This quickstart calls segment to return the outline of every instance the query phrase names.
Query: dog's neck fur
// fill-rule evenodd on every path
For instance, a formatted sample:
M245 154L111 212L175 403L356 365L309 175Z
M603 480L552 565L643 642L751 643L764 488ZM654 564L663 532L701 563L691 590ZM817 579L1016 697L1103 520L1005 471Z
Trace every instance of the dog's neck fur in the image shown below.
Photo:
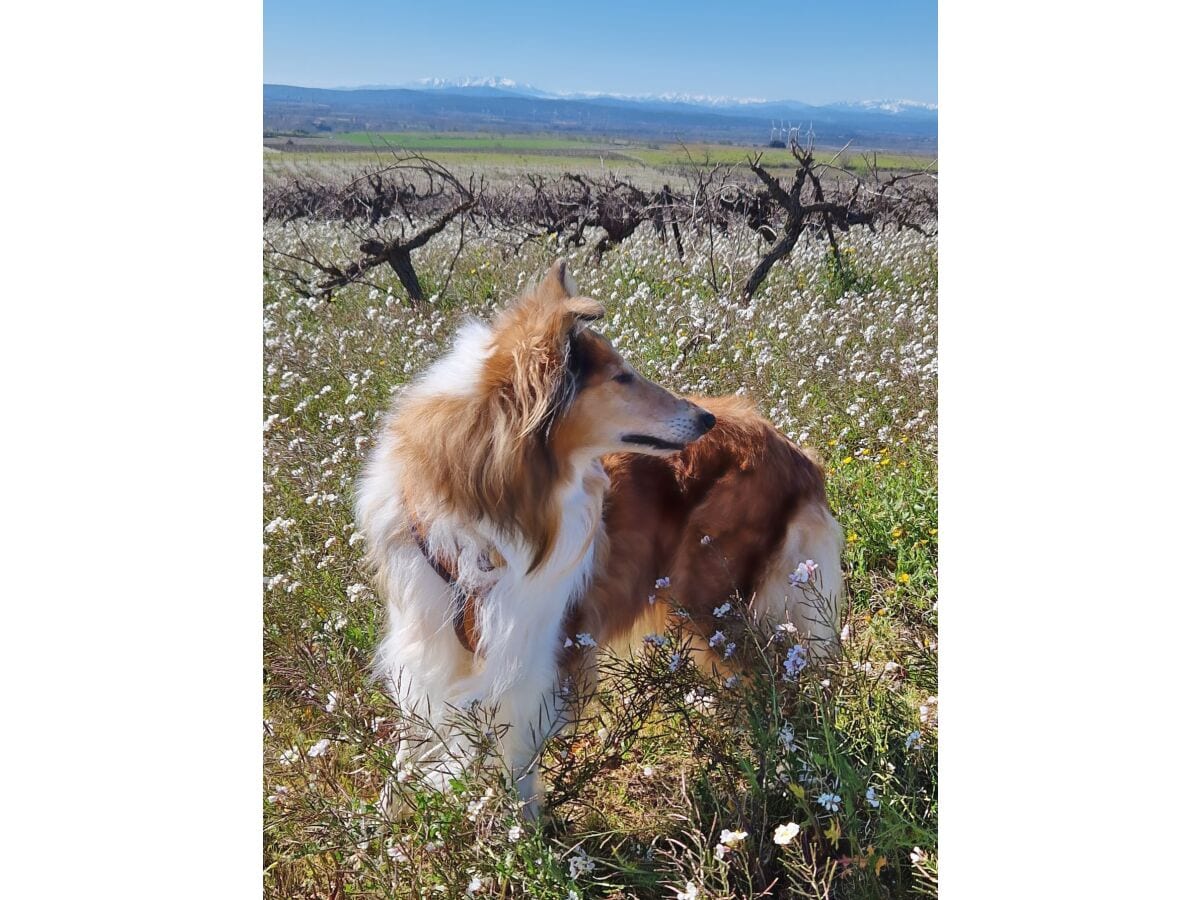
M436 530L451 542L459 560L469 567L467 575L481 592L475 612L480 641L477 647L478 658L486 660L487 678L479 684L464 685L464 694L499 696L518 680L528 677L530 664L553 666L555 660L547 655L547 648L561 646L563 624L574 602L582 595L592 580L598 540L601 536L603 497L608 480L597 460L573 467L566 481L557 487L553 499L558 504L560 519L555 541L538 568L528 571L535 551L518 535L487 520ZM478 572L479 546L494 546L506 564L488 573ZM512 627L513 621L525 623L519 630Z
M569 607L591 581L596 540L602 537L602 508L608 478L597 456L583 451L562 462L555 483L528 486L541 491L547 514L557 523L554 540L540 560L534 543L511 522L495 520L454 507L426 477L427 469L417 457L403 463L408 490L407 504L425 532L428 552L453 563L459 587L478 597L479 655L492 657L533 650L501 647L517 636L509 634L514 617L539 625L528 630L559 629ZM434 399L471 396L478 388L482 367L490 352L491 335L483 326L469 325L460 332L454 346L401 400L402 407ZM401 440L398 448L406 458L409 452L420 453L420 446ZM500 564L490 569L480 565L480 560L494 560L498 554ZM545 440L545 435L529 434L523 440ZM520 655L510 661L519 669Z
M558 521L557 536L548 554L536 569L530 570L535 553L528 540L509 524L486 519L472 520L436 502L415 506L411 513L425 533L429 553L454 562L458 572L456 579L467 589L489 588L496 580L495 569L482 572L478 560L488 560L531 582L548 585L559 579L570 578L590 554L602 530L603 497L610 481L598 458L573 460L559 484L549 487L546 502L553 505Z

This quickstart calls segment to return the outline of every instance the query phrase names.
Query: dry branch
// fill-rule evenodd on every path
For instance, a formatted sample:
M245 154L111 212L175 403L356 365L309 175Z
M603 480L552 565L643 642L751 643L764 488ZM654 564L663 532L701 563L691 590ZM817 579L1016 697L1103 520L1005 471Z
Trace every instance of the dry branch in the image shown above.
M601 178L571 173L552 179L534 173L506 186L490 187L472 175L465 183L441 163L413 154L364 172L341 187L298 178L269 188L264 197L264 218L287 230L291 223L304 218L340 222L356 239L357 254L338 261L308 245L301 236L282 248L268 237L274 268L297 287L328 298L345 285L368 281L368 274L385 265L397 276L413 303L425 299L412 254L456 221L459 241L443 289L466 244L468 223L478 231L484 222L511 236L510 252L518 252L526 243L551 236L561 245L581 247L594 239L590 252L598 260L649 222L662 245L671 245L682 260L686 233L708 250L707 279L715 292L732 292L739 275L716 262L717 235L731 235L731 226L742 222L763 241L757 262L740 284L743 303L754 297L775 264L789 256L804 233L827 241L839 275L846 265L837 235L853 226L910 228L923 232L936 218L936 176L925 172L881 176L875 157L863 155L866 177L838 164L848 145L829 161L817 163L811 142L803 147L793 141L790 147L797 168L787 185L761 164L761 155L747 160L749 170L692 159L684 191L666 184L653 192L611 174Z

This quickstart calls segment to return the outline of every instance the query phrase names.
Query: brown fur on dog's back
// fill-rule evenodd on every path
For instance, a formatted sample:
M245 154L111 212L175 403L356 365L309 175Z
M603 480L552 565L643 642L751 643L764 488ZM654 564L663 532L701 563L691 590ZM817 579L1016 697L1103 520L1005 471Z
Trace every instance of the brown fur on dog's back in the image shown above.
M604 458L612 483L603 508L607 546L600 546L595 581L566 624L566 635L588 632L602 645L618 643L647 616L660 628L665 624L668 603L648 604L656 578L670 576L669 597L687 610L697 634L709 635L715 626L712 610L729 599L735 590L748 601L776 559L791 521L804 505L825 505L824 477L820 466L758 414L748 400L732 397L690 398L714 414L718 422L710 432L669 459L627 453ZM700 542L706 535L712 539L708 546Z

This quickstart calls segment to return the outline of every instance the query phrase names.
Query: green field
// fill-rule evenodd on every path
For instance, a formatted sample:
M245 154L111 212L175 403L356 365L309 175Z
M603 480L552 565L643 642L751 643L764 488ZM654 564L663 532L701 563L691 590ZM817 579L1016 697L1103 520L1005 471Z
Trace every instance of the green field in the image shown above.
M425 152L471 150L487 152L514 153L525 151L547 151L581 149L589 150L603 145L584 138L530 135L437 133L427 132L353 132L336 136L338 140L365 147L394 146Z
M394 132L353 132L296 138L288 154L323 159L356 151L373 153L418 152L453 166L493 166L517 168L530 165L564 169L601 165L620 170L633 169L674 170L697 164L744 164L748 158L761 153L763 164L770 168L790 168L794 161L786 149L706 143L637 142L556 135L479 133ZM935 157L871 152L871 158L881 171L915 171L929 168L936 172ZM862 151L850 146L838 159L838 164L857 172L867 170ZM831 161L839 151L832 149L817 153L819 161ZM268 140L270 147L282 145L288 138L282 136Z

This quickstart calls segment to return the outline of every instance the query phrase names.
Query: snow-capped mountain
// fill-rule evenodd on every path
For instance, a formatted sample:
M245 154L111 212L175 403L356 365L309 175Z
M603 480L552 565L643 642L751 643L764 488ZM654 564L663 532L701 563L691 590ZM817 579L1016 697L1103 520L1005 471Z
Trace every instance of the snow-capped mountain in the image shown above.
M852 140L858 147L936 152L938 116L936 104L904 100L874 100L815 105L799 101L677 93L631 96L597 92L553 93L507 78L495 76L452 79L428 78L400 86L374 85L355 88L321 89L272 84L264 85L264 128L277 130L370 131L422 129L445 130L559 132L675 141L682 139L756 143L771 140L779 130L799 129L825 144L839 146Z
M497 76L471 77L457 79L435 78L423 78L404 86L413 89L453 91L453 90L490 91L536 97L553 97L559 95L539 89L532 85Z
M904 99L895 99L893 100L866 100L849 102L845 101L828 105L835 108L853 109L886 113L895 115L912 113L917 114L936 114L938 110L938 104Z
M400 89L448 92L452 93L510 95L551 99L591 101L617 101L622 103L679 105L744 111L755 109L777 115L786 114L790 111L798 114L816 109L840 109L896 115L914 114L925 115L937 113L937 104L903 99L879 99L837 102L819 105L793 100L771 100L760 97L741 97L673 92L660 93L626 94L598 91L555 92L545 90L501 76L473 76L461 78L429 77L398 85L365 85L357 89Z

